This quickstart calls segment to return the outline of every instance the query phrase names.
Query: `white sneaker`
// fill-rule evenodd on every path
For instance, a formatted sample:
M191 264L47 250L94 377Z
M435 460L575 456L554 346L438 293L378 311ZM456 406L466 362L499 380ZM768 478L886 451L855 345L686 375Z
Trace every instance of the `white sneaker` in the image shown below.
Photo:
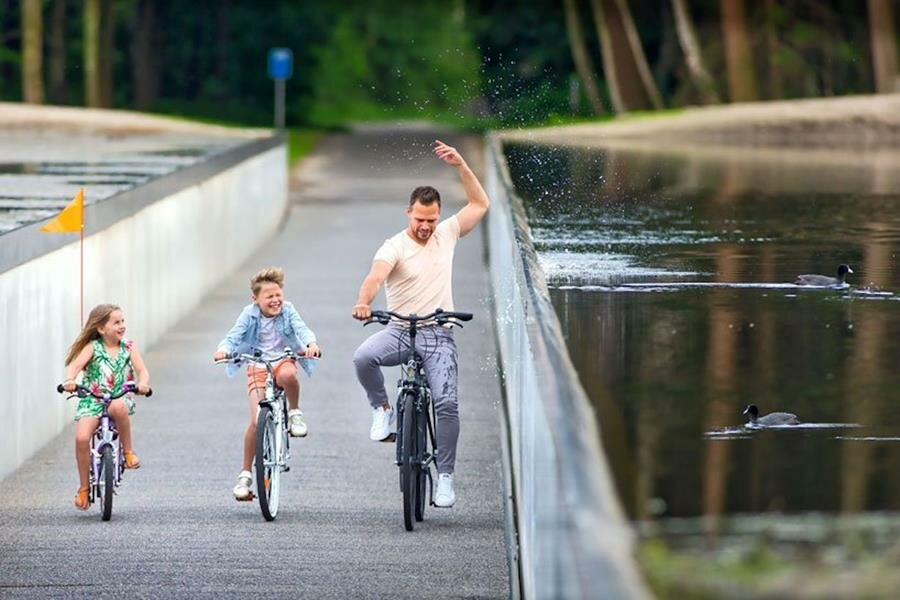
M253 496L251 489L252 481L252 474L248 471L241 471L238 477L238 484L234 487L233 492L235 499L239 501L245 501L252 500Z
M436 507L449 508L453 506L456 499L453 487L453 474L443 473L438 476L435 487L434 496L434 503Z
M385 410L382 406L373 410L373 419L370 431L370 439L374 441L382 441L387 439L394 431L394 411L390 409Z
M308 428L303 418L303 413L298 409L292 409L288 411L288 416L290 435L293 437L305 437L308 433Z

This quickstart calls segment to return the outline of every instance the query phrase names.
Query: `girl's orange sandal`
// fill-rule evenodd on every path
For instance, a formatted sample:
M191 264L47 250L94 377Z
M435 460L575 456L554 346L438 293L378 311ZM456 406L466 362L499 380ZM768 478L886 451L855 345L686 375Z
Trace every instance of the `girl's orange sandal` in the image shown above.
M124 451L125 464L125 468L130 469L138 469L141 465L140 461L136 454L132 451Z
M74 501L74 506L78 509L84 511L88 510L89 504L89 500L88 496L89 492L89 487L80 487L77 491Z

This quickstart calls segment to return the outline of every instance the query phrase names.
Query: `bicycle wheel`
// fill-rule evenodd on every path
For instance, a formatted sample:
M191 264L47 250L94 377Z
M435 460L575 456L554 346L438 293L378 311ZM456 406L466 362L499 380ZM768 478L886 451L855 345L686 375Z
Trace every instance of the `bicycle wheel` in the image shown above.
M267 521L272 521L277 517L281 473L278 461L276 439L276 425L274 416L270 407L264 406L259 410L256 432L255 468L256 472L256 488L262 514Z
M401 436L402 440L402 452L400 468L400 479L403 501L404 524L407 531L412 531L418 484L418 475L419 469L414 465L416 442L414 399L413 394L407 394L403 399L403 411Z
M425 504L426 496L427 472L428 468L422 466L420 461L414 468L414 472L416 476L416 483L415 520L421 522L424 518ZM417 456L422 457L426 456L428 434L426 420L426 412L421 412L417 414Z
M111 520L114 493L115 479L115 464L113 458L113 448L109 445L105 445L101 453L100 500L103 521L107 521Z

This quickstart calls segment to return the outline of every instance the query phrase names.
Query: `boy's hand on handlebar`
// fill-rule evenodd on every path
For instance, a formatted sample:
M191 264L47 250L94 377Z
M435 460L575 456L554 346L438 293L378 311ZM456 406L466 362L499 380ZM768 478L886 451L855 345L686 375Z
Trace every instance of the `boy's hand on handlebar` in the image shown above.
M228 357L228 353L224 351L220 350L217 350L213 355L213 360L216 361L222 360Z
M317 358L321 357L321 350L316 343L310 343L307 347L303 355L308 358Z
M363 304L358 304L353 307L352 314L353 318L363 321L371 318L371 306Z

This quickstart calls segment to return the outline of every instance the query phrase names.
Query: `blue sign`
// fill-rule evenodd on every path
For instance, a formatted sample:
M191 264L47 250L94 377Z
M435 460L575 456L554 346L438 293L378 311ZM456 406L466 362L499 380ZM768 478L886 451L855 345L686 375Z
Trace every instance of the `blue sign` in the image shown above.
M268 73L270 78L276 80L282 80L289 79L292 74L292 70L293 56L292 51L288 48L270 48L268 55Z

